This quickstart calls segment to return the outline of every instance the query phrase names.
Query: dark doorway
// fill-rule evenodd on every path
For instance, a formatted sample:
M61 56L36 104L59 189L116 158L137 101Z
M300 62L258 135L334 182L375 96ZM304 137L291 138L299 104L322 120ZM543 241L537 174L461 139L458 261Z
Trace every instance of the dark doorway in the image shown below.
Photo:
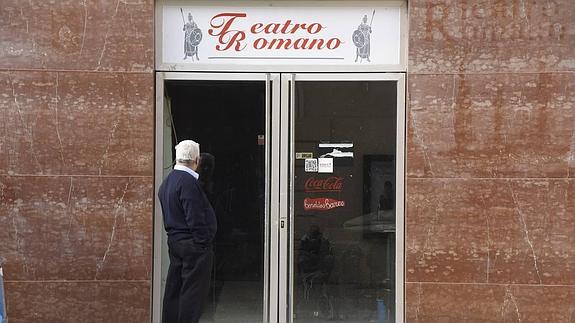
M170 100L170 107L173 120L173 146L181 140L192 139L200 143L201 152L206 152L215 156L215 165L213 192L209 196L215 209L218 221L218 231L214 247L215 253L215 263L212 281L212 292L202 322L261 322L263 317L264 264L263 257L264 244L265 158L264 133L265 135L265 81L167 81L166 86L166 94Z

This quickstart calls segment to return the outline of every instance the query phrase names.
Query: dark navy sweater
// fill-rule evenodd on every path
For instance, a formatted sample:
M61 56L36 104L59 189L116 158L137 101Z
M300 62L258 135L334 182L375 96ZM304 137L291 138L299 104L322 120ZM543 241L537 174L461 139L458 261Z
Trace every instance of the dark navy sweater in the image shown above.
M179 170L173 170L166 178L161 185L159 189L158 195L161 205L165 229L168 235L168 241L175 241L185 239L191 239L195 242L201 244L207 244L211 243L216 233L217 223L214 211L206 196L195 177L185 171Z

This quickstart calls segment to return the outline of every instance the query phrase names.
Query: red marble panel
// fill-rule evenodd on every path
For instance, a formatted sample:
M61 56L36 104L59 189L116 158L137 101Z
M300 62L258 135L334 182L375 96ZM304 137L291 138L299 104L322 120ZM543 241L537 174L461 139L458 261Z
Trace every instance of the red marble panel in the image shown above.
M409 80L409 98L407 152L407 176L418 177L575 177L575 73L555 74L432 75L412 75Z
M152 71L154 59L153 54L153 17L154 5L152 0L109 1L75 1L69 0L49 1L37 0L33 1L11 0L3 0L0 9L0 69L50 69L114 71Z
M575 30L573 22L573 11L575 11L575 2L570 0L535 1L513 0L409 0L409 70L413 73L476 72L498 72L521 71L537 72L550 71L575 71Z
M152 177L128 178L116 177L112 178L94 177L5 176L0 178L0 238L0 254L7 259L4 265L5 280L85 280L150 279L151 275L153 182Z
M10 323L26 323L35 322L58 323L100 322L115 323L140 323L149 321L150 311L150 283L146 281L90 282L82 282L67 281L63 282L6 282L7 310Z
M4 121L0 125L0 174L40 174L153 175L153 105L153 75L139 74L60 72L0 72L0 119Z
M545 284L575 284L575 197L575 179L540 180L442 179L407 179L406 262L407 281L416 282L499 283Z
M406 297L407 309L406 322L445 323L457 323L464 322L468 323L507 322L532 322L571 323L575 321L575 286L551 286L517 285L467 284L449 284L407 283L406 288Z

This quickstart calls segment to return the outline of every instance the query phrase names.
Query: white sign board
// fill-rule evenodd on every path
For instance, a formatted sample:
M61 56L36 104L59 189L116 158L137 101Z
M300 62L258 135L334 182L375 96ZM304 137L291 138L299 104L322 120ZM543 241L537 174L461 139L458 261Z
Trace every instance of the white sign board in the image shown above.
M243 65L268 65L280 66L299 65L360 66L401 65L401 22L402 8L398 6L384 6L380 3L376 6L370 5L363 7L335 6L239 6L235 7L217 6L185 6L167 5L162 7L161 44L161 63L165 66L187 66L192 70L194 66Z

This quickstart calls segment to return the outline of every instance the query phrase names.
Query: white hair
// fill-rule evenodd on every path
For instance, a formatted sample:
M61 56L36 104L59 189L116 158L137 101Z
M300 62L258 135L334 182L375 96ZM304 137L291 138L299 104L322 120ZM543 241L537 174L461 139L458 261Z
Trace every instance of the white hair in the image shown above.
M176 154L176 162L188 162L196 160L200 155L200 145L192 140L183 140L175 146Z

